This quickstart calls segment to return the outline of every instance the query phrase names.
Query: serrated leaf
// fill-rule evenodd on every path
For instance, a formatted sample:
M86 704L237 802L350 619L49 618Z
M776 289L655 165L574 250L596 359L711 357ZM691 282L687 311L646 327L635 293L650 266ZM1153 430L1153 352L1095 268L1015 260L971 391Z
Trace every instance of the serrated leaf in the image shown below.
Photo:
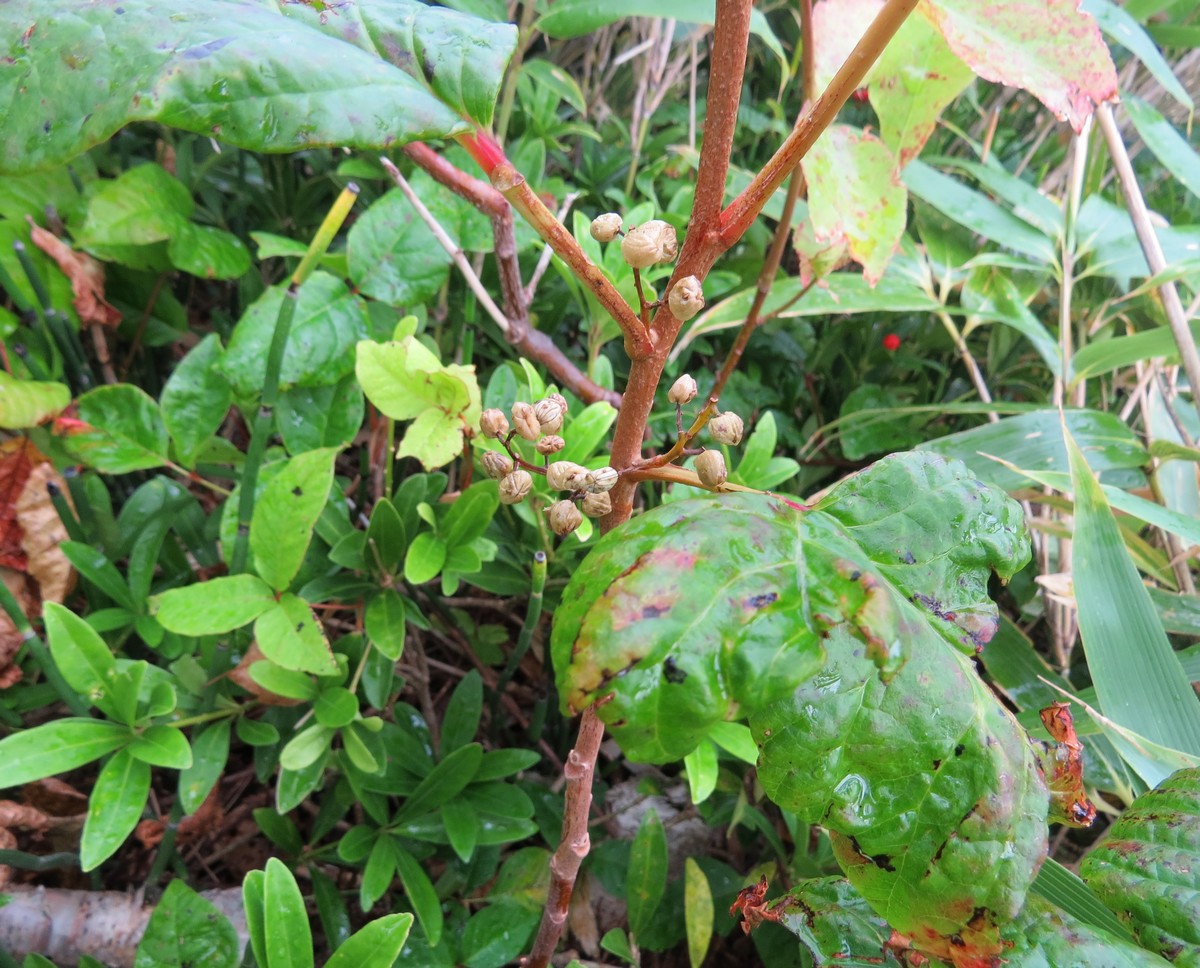
M329 448L304 453L289 459L283 468L269 480L256 499L250 525L249 541L258 574L278 591L284 591L298 572L312 538L316 522L325 506L332 484L337 449Z
M1179 964L1190 964L1200 958L1200 830L1195 821L1200 812L1200 769L1187 769L1171 775L1160 786L1138 798L1111 827L1103 840L1084 860L1080 871L1086 883L1122 921L1132 926L1139 943Z
M201 964L208 968L236 968L241 959L240 945L235 931L228 918L207 900L192 890L179 878L169 884L152 913L137 949L133 968L188 968Z

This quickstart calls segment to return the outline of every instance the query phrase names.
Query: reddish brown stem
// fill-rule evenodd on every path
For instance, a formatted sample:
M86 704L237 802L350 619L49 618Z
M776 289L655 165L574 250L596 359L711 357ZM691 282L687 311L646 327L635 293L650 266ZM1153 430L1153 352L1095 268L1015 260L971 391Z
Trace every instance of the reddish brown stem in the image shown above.
M794 169L860 84L868 70L917 4L919 0L888 0L828 86L777 151L747 187L721 214L721 236L727 247L735 243L756 219L766 202Z
M403 149L413 161L441 184L469 202L491 219L495 250L503 300L503 310L511 325L505 338L523 355L543 364L556 380L586 403L604 400L616 407L621 406L621 394L596 385L566 356L546 333L532 328L528 314L528 304L519 268L511 207L503 195L490 185L462 171L424 144L412 142Z
M525 962L528 968L545 968L554 952L567 919L571 895L580 866L590 849L589 823L594 772L605 729L599 718L595 704L585 709L581 717L579 736L575 747L569 755L564 771L566 782L565 806L561 841L550 862L551 881L540 927L530 954Z

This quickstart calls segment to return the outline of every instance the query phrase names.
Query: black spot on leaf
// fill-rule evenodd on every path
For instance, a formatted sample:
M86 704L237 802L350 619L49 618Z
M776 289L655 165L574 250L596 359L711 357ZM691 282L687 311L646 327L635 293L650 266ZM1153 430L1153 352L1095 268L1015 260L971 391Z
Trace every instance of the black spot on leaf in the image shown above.
M663 674L667 682L674 684L680 684L686 680L688 673L678 667L673 657L667 657L663 664Z

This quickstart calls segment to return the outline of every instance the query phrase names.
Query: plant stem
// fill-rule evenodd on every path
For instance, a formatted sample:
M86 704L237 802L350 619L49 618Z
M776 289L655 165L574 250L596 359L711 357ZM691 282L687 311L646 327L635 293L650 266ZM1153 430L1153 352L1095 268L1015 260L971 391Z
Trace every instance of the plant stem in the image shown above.
M1157 275L1166 269L1166 261L1159 241L1150 222L1148 210L1127 151L1112 113L1111 105L1104 103L1097 106L1096 115L1109 149L1127 207L1151 274ZM1200 354L1192 337L1174 281L1165 281L1157 288L1189 382L1194 405L1200 415Z
M249 548L248 540L258 475L271 430L283 358L292 325L300 288L310 275L346 218L360 190L352 182L343 190L330 209L293 274L290 283L282 298L267 358L259 408L254 423L241 479L236 540L229 566L230 575L246 571Z

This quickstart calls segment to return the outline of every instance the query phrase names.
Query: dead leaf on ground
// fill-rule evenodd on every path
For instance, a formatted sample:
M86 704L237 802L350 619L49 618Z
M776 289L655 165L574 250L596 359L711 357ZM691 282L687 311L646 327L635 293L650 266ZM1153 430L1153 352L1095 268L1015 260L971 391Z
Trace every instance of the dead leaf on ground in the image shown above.
M33 466L16 506L17 520L23 531L22 547L27 558L27 571L37 582L42 602L62 603L74 587L75 573L73 567L61 549L62 544L69 536L51 499L51 487L55 488L66 497L69 493L62 478L48 461Z
M19 666L14 664L14 660L24 641L23 636L6 612L0 609L0 690L9 688L21 680L23 673ZM16 599L23 612L28 616L38 610L38 600L26 575L9 567L0 567L0 578Z
M91 256L73 249L52 233L38 226L31 217L26 216L31 228L32 242L55 262L72 283L73 304L84 325L97 323L108 328L115 328L121 321L121 313L104 299L105 276L102 264Z
M270 691L255 681L250 674L250 669L255 663L265 661L266 657L258 647L257 642L253 642L247 650L239 665L230 671L227 675L230 680L253 695L260 701L268 705L290 706L299 704L303 701L281 696Z

